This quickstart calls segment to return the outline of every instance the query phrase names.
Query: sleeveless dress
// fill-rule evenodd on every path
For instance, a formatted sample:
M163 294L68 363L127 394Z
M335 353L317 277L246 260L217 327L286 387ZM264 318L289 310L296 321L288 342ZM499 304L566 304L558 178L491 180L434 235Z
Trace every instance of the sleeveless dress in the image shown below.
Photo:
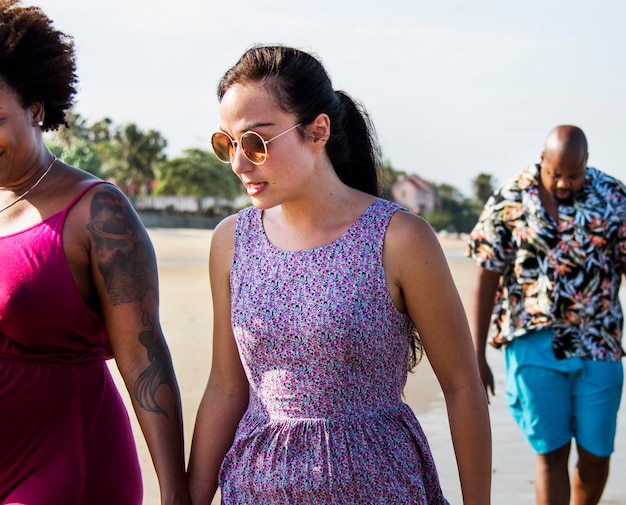
M368 504L446 504L425 435L413 412L401 399L406 380L412 322L395 308L387 286L382 262L383 238L392 215L400 207L380 198L365 211L343 236L327 245L307 251L283 251L267 241L262 222L262 212L252 207L240 211L237 220L234 256L231 273L232 327L249 384L249 405L237 429L233 444L222 463L219 478L223 504L363 505Z
M111 346L101 317L86 306L78 290L65 257L62 240L63 227L69 210L91 188L86 188L66 208L23 231L0 237L0 504L55 505L139 505L142 499L142 483L136 449L127 412L105 362L112 357Z

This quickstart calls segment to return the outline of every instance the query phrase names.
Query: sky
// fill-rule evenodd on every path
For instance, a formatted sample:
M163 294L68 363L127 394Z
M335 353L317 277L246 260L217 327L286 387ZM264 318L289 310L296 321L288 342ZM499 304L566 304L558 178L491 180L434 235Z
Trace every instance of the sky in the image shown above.
M76 109L89 123L108 117L116 124L135 123L141 130L158 130L168 142L168 157L180 156L186 148L210 149L210 134L219 128L219 108L215 91L218 80L249 46L259 43L284 43L313 53L322 60L335 86L362 102L374 121L384 156L396 170L412 173L432 182L451 184L467 196L473 195L472 180L481 173L490 174L498 185L526 166L538 162L547 133L558 124L575 124L585 131L589 144L589 164L626 182L626 156L623 149L626 130L626 29L626 3L621 0L425 0L239 0L235 1L195 0L40 0L36 3L51 17L56 28L75 37L79 82Z

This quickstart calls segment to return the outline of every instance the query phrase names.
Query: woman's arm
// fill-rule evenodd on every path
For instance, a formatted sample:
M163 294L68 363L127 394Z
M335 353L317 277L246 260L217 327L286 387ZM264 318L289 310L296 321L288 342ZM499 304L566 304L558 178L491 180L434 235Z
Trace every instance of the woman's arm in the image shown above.
M393 217L386 235L383 259L391 294L398 309L407 311L418 330L425 352L443 390L447 407L452 439L457 461L464 505L484 505L490 503L491 471L491 437L487 398L479 374L471 337L464 310L438 239L430 227L423 219L405 212L397 212Z
M169 351L159 321L158 275L155 254L150 240L145 229L124 195L112 186L100 185L90 192L89 221L87 225L90 262L93 281L118 368L129 392L132 403L148 446L159 481L162 504L190 504L190 499L184 468L183 426L180 395Z
M221 462L232 444L238 424L247 407L248 401L248 382L243 369L232 331L229 276L233 258L235 230L235 215L219 223L213 233L210 250L209 267L214 316L212 366L207 386L199 407L195 425L188 471L190 488L194 505L210 505L218 486L217 478Z

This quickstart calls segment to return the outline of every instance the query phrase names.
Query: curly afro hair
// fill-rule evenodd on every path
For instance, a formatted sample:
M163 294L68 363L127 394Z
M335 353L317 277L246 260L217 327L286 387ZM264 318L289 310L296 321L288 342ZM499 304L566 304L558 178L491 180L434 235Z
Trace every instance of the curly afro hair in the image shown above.
M67 125L66 113L73 105L78 79L76 73L75 56L73 38L53 28L51 21L39 7L18 7L19 0L0 0L0 86L7 85L20 97L23 106L27 107L36 102L43 102L45 112L43 130L55 130L62 125Z

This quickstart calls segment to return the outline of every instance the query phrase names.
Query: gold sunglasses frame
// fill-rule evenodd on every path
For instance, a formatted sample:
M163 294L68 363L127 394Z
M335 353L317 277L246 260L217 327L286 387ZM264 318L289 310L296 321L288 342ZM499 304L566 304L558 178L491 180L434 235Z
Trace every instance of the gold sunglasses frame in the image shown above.
M300 126L303 123L299 123L273 137L268 140L263 139L261 135L253 130L249 130L243 133L238 141L234 139L228 134L222 131L217 131L212 134L211 139L211 145L216 156L221 162L228 164L232 164L237 147L241 146L244 155L248 161L255 165L261 165L267 160L268 154L267 145L271 142L286 134ZM242 143L243 139L246 135L256 136L261 142L263 146L263 159L260 161L253 161L248 155ZM216 152L214 145L214 139L216 135L225 136L229 141L231 146L229 160L229 162L221 158Z

